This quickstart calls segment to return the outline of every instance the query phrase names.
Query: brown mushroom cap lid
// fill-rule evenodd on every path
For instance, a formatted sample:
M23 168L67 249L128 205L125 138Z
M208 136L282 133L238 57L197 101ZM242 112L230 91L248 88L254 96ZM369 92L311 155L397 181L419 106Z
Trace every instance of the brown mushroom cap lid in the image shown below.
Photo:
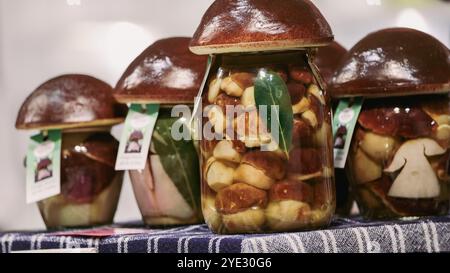
M317 52L314 59L314 64L319 68L320 74L323 78L325 83L328 84L332 78L334 73L343 59L347 51L342 45L335 41L328 46L320 47Z
M114 91L114 96L120 103L149 103L172 104L188 103L193 104L201 85L205 71L207 59L205 56L198 56L190 52L188 47L190 38L184 37L176 37L157 41L142 52L129 66L118 82Z
M194 35L190 45L191 51L197 54L215 54L237 52L280 50L294 49L321 46L330 43L333 39L331 28L319 10L308 0L285 0L281 1L267 0L216 0L205 13L197 30Z
M392 28L378 31L370 34L357 43L348 53L337 70L330 85L331 96L340 97L360 96L369 97L403 96L407 95L424 94L445 93L450 90L450 53L448 48L432 36L416 30L405 28Z
M37 129L41 130L56 129L83 128L89 127L110 126L122 122L124 112L120 105L117 105L112 95L112 87L100 80L90 76L77 74L69 74L60 76L49 80L41 85L29 95L20 108L16 121L16 128L21 129Z

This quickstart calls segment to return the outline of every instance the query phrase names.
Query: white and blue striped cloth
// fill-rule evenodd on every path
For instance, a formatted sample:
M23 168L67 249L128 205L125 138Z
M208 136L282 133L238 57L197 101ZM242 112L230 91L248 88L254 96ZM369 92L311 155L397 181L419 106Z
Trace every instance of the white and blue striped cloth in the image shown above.
M161 230L152 229L143 234L125 235L120 235L103 238L92 238L68 236L58 236L43 232L16 232L0 233L1 252L66 248L93 248L102 253L125 253L129 252L148 253L300 253L304 252L321 253L352 253L356 252L367 253L436 252L450 252L450 216L444 217L432 217L406 221L384 222L366 222L359 219L349 219L337 218L328 229L324 230L290 233L243 235L218 235L211 233L205 225L199 225ZM130 227L130 225L118 225L125 227Z

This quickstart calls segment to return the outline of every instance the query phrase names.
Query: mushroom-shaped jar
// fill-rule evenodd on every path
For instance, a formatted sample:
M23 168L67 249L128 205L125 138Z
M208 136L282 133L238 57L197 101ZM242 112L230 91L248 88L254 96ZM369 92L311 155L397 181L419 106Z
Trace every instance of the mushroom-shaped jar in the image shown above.
M430 35L416 30L404 28L393 28L378 31L370 34L357 43L349 52L334 76L330 86L332 96L341 97L353 97L358 96L366 98L362 108L351 144L346 168L362 214L368 218L382 219L412 216L440 215L447 214L449 208L448 193L450 178L448 174L450 133L450 103L449 99L450 83L450 50Z
M112 93L112 88L104 82L92 77L84 75L63 75L45 82L35 90L31 94L22 105L16 121L16 129L39 130L43 132L56 129L62 130L62 141L60 167L61 194L39 201L38 206L47 228L77 227L108 224L112 223L120 195L123 173L114 170L115 160L119 142L109 134L111 126L123 121L124 110L115 103ZM41 160L37 166L38 174L42 178L46 175L48 160Z
M168 226L200 223L203 219L200 206L200 171L197 153L193 143L190 139L184 138L179 139L172 136L171 129L174 124L188 124L183 121L184 117L172 117L171 113L174 107L178 105L186 106L188 110L192 107L202 81L207 58L202 56L197 56L189 51L189 44L190 38L182 37L175 37L157 41L142 52L128 67L118 82L114 91L114 96L120 103L141 104L160 104L160 109L153 133L146 166L144 170L130 170L130 176L135 196L145 224L153 226ZM143 138L142 133L139 131L130 135L130 148L133 142L131 138Z
M330 44L333 40L331 29L319 10L308 0L286 0L282 1L260 0L216 0L205 13L190 45L191 52L202 55L210 54L211 61L201 90L202 100L196 106L196 128L202 128L200 137L202 180L202 208L207 224L216 233L240 233L271 232L308 229L325 226L329 223L334 212L335 202L331 138L331 116L328 98L313 60L316 48Z

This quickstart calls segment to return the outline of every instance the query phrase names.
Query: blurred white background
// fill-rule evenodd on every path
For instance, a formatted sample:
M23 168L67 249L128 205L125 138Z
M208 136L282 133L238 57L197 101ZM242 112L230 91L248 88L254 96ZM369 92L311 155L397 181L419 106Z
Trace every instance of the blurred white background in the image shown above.
M45 228L35 204L25 205L25 173L22 166L28 139L31 132L19 132L14 129L16 114L21 104L28 94L43 81L63 73L80 73L91 74L114 85L128 64L145 48L157 39L170 36L189 36L193 34L202 15L213 0L18 0L0 0L0 96L2 104L0 108L0 168L1 172L0 185L0 230ZM385 27L404 26L419 29L433 35L449 47L450 43L450 2L443 0L314 0L316 4L328 20L338 41L348 48L368 33ZM116 216L115 221L139 220L140 216L127 176ZM121 128L115 128L116 135Z

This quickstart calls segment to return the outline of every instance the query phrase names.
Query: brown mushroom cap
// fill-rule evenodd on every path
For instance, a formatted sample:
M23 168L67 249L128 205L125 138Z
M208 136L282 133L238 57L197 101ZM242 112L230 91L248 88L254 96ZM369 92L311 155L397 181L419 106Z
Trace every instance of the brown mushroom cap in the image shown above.
M331 80L334 73L345 56L347 50L343 46L338 43L334 41L334 42L327 46L319 48L317 53L314 59L314 62L318 68L320 72L320 74L323 78L325 83L328 84Z
M220 213L229 214L236 213L245 210L254 206L258 206L264 208L267 203L267 195L266 191L257 188L244 183L236 183L225 188L218 193L216 197L215 205L217 209Z
M60 76L52 79L44 83L30 94L20 108L16 121L16 128L21 129L38 129L42 130L53 129L61 129L105 126L110 126L122 122L125 113L120 105L117 105L112 95L112 88L106 83L91 76L74 74Z
M401 96L419 94L447 93L450 89L450 52L448 48L432 36L416 30L405 28L392 28L378 31L370 34L357 43L348 53L337 70L330 84L330 90L333 96L340 97L362 96L367 97Z
M173 104L193 104L195 98L201 85L204 76L207 58L203 56L198 56L191 53L188 47L190 38L184 37L175 37L157 41L142 52L129 66L118 82L114 91L114 96L120 103L150 103Z
M322 46L330 43L333 39L331 28L319 10L308 0L285 0L281 1L267 0L216 0L205 13L200 24L191 41L190 48L195 54L213 54L235 52L278 50Z
M251 151L246 153L241 160L241 164L247 164L252 166L257 169L262 170L264 174L271 178L276 180L281 179L284 177L286 169L286 163L284 159L280 157L277 153L264 151L254 150L256 151Z

